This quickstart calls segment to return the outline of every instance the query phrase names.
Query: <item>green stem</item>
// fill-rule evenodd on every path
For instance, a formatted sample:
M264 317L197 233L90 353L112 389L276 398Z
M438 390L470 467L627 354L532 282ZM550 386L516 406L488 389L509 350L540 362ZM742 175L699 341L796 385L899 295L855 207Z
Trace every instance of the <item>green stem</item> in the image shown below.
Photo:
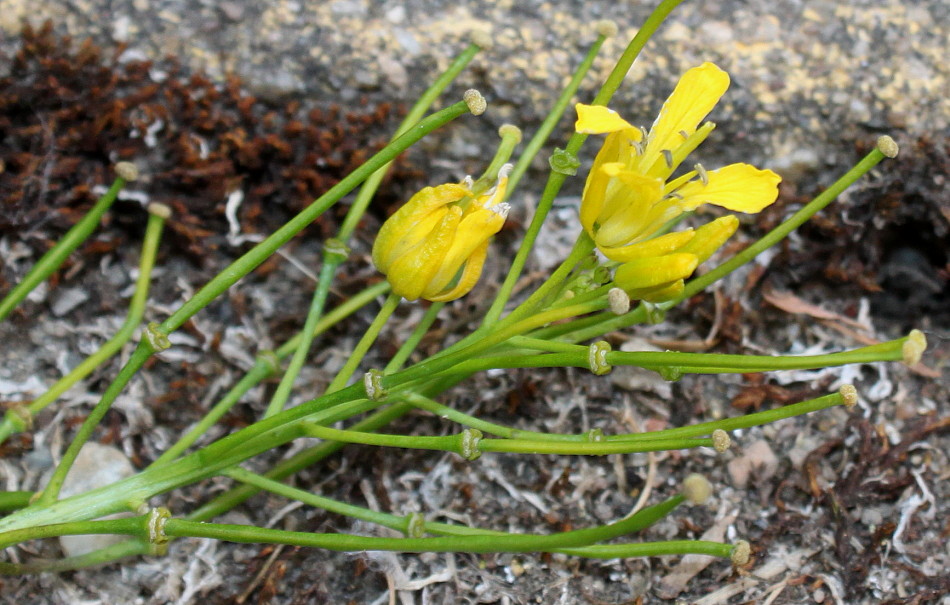
M341 261L325 253L324 261L318 281L305 322L298 345L278 385L264 414L264 418L272 416L283 410L289 397L295 381L308 357L316 332L316 327L322 315L324 307L335 272Z
M177 458L205 433L243 397L245 393L262 381L275 374L277 370L277 363L296 350L304 333L300 332L282 345L271 355L264 351L259 354L254 366L196 425L168 450L153 462L151 466L159 466ZM318 336L379 296L388 292L389 288L388 282L382 281L364 290L343 302L319 321L314 329L313 336Z
M362 507L344 503L308 492L241 469L237 469L227 473L230 477L258 488L314 507L386 527L406 533L413 521L413 516L401 516L375 511ZM635 513L623 527L625 533L633 533L641 531L667 515L684 500L682 496L675 496L665 501L643 509ZM443 536L470 536L474 535L507 536L512 534L505 532L437 522L425 520L416 531ZM579 556L586 556L600 546L586 546L582 547L556 549L557 552Z
M839 195L886 157L880 149L876 147L832 185L793 215L759 240L714 269L703 275L694 279L687 283L683 293L675 300L664 304L668 308L690 297L752 260L759 254L776 244L832 202Z
M711 435L714 430L723 430L727 432L768 424L784 419L806 414L843 404L844 400L840 393L833 393L818 398L769 410L746 415L734 418L730 418L648 433L606 436L606 441L627 441L639 439L672 439Z
M562 117L584 78L589 71L606 38L600 34L588 51L581 63L577 67L570 81L561 93L536 133L528 143L515 165L509 178L508 198L512 193ZM505 302L499 304L495 302L486 317L486 323L492 323L498 319Z
M71 535L108 534L121 534L147 538L146 516L138 516L111 520L80 521L24 528L0 533L0 549L30 540Z
M26 409L31 418L92 372L122 348L132 337L144 314L152 272L164 222L164 217L150 213L140 255L139 273L126 318L117 333L48 390L29 404ZM10 435L26 428L25 419L15 415L14 410L9 410L0 427L0 443L4 442Z
M484 320L482 325L491 325L497 321L504 307L507 303L533 248L535 241L556 197L568 175L559 171L552 171L550 174L533 217L505 280ZM673 9L684 0L663 0L646 21L625 50L592 103L596 105L606 105L619 87L634 61L648 41ZM566 155L576 157L588 135L574 132L565 149Z
M267 529L250 526L216 524L170 519L165 524L165 534L169 537L204 537L236 542L287 544L343 551L360 550L384 550L404 552L534 552L585 546L639 531L683 501L681 496L674 496L661 507L651 507L650 515L634 515L616 522L602 526L547 535L507 534L475 534L430 538L384 538L336 534L321 534Z
M0 302L0 321L4 320L13 309L34 289L51 275L80 244L88 238L98 225L102 217L115 200L119 192L127 182L118 176L109 189L96 203L83 218L72 227L51 249L42 256L26 275Z
M0 574L11 575L20 575L36 573L53 573L73 570L106 564L127 557L147 554L153 550L153 546L143 539L134 539L118 543L86 554L55 560L40 560L21 564L5 563L0 563Z
M498 452L573 455L603 455L619 453L634 453L686 449L702 446L713 447L712 438L692 438L654 439L638 441L603 441L586 442L562 440L548 440L538 441L518 439L481 439L468 432L452 435L432 437L385 434L336 429L311 423L305 423L302 428L307 435L324 440L377 446L452 452L471 459L473 446L476 452ZM472 445L474 437L478 445Z
M0 493L0 512L7 512L17 510L26 507L30 502L34 492L24 491L4 491Z
M446 88L471 61L482 48L473 43L463 50L453 62L433 83L422 95L407 114L396 130L395 137L400 136L420 120L428 109ZM337 238L341 241L346 242L355 229L365 210L391 165L391 161L375 171L366 181L355 199L340 228Z
M338 373L327 389L327 393L333 393L344 387L357 369L384 326L402 299L399 295L390 293L379 312L350 355L345 364Z
M418 346L436 319L439 312L445 305L445 303L437 302L431 304L413 331L386 366L383 370L384 374L389 374L394 372L401 368Z
M121 391L152 354L154 350L147 344L147 340L144 336L129 360L106 390L101 399L84 421L51 477L45 489L36 501L36 505L43 506L49 506L56 501L66 477L81 449L91 436Z

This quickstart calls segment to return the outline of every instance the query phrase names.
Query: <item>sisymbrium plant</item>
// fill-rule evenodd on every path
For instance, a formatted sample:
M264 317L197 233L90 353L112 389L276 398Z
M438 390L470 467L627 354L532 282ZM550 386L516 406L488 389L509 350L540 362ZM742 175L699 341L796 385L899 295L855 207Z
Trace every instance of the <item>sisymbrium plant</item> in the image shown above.
M599 559L694 553L723 557L742 567L751 557L748 543L689 540L646 542L630 538L686 504L702 503L713 490L701 476L684 477L682 491L602 525L548 534L512 533L500 527L476 527L422 513L402 514L337 500L286 483L302 469L318 467L345 444L451 452L472 463L498 452L590 456L703 448L721 452L730 448L730 432L858 401L854 387L765 411L656 431L628 433L615 426L600 426L576 435L515 428L465 412L439 400L443 393L477 373L496 369L576 367L604 376L615 366L640 366L672 381L683 375L763 372L889 361L917 362L927 344L920 331L885 343L825 355L791 356L704 354L669 351L614 351L605 336L641 323L662 321L665 311L732 272L785 237L883 159L897 154L896 145L887 137L831 187L754 244L696 278L697 266L709 262L740 226L737 217L727 214L692 229L678 224L703 205L756 214L777 200L779 175L745 164L679 170L716 128L705 120L729 86L729 75L709 62L685 72L649 130L633 125L607 106L639 51L679 1L664 0L638 32L591 104L578 104L575 131L568 143L551 153L549 179L518 250L500 284L482 283L480 289L495 294L477 329L442 343L439 352L425 357L416 350L445 304L471 293L488 257L499 256L491 238L502 229L525 169L545 145L612 27L601 24L597 39L539 130L515 156L523 134L511 124L501 128L497 152L479 177L424 187L386 220L375 237L371 259L384 278L332 309L324 309L339 266L349 263L350 239L391 161L422 138L466 114L481 115L487 105L478 91L424 118L429 106L488 42L481 38L467 48L422 96L388 146L216 276L161 322L148 323L116 376L80 427L65 429L71 440L49 480L36 492L0 492L0 544L7 547L38 539L80 534L119 534L128 539L91 553L55 560L3 560L0 571L10 574L75 569L144 554L162 555L170 541L185 537L302 546L342 551L457 552L548 552ZM362 185L336 237L326 241L318 282L299 334L273 351L256 351L256 364L209 409L204 418L132 477L63 499L60 492L72 465L124 388L152 357L171 347L170 336L347 194ZM577 155L588 135L606 135L587 176L576 220L582 229L571 251L539 286L516 297L513 293L540 229L565 179L582 169ZM10 407L0 429L0 440L31 429L36 415L68 388L130 343L145 311L150 274L164 221L174 220L166 207L154 207L146 230L140 273L127 328L43 396ZM402 537L297 531L214 522L260 491L400 532ZM298 405L288 405L299 374L328 329L381 300L378 312L326 389ZM87 237L118 192L133 176L126 167L94 210L3 299L0 309L5 317ZM399 304L418 305L430 301L417 325L383 367L367 367L365 361ZM206 439L211 428L254 386L272 377L280 381L256 422L215 440ZM212 477L224 477L234 485L187 510L167 510L162 496ZM386 428L397 418L422 411L439 416L453 427L446 435L405 435ZM315 437L319 441L258 473L243 466L246 461ZM102 519L114 513L133 513L121 519Z

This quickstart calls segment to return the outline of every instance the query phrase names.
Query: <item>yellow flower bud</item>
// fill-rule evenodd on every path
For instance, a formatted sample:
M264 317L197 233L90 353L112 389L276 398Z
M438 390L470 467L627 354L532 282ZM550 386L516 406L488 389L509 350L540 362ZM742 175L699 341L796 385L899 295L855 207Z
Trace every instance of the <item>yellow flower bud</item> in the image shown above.
M659 257L651 258L637 259L619 266L616 272L614 281L615 285L630 294L632 298L640 298L643 291L658 288L664 288L691 275L698 264L698 259L694 254L675 253Z
M394 293L408 300L423 298L436 302L452 301L468 293L480 277L490 238L502 228L510 207L503 202L507 181L506 171L501 172L498 184L486 194L475 196L467 182L427 187L417 193L382 226L373 247L373 261L379 271L386 275Z

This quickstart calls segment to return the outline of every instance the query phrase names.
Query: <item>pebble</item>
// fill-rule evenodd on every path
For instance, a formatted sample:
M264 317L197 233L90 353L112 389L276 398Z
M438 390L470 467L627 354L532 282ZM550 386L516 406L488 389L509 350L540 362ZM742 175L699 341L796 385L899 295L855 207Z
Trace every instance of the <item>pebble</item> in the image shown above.
M116 482L134 474L135 470L128 458L116 448L91 442L83 446L64 482L61 492L61 498L65 498ZM60 544L66 556L77 556L97 550L125 540L126 536L104 534L98 535L63 536L59 538ZM103 519L118 518L128 514L117 514Z
M59 290L58 295L51 305L51 310L54 315L58 317L62 317L85 302L89 299L89 295L85 290L77 288L68 288Z

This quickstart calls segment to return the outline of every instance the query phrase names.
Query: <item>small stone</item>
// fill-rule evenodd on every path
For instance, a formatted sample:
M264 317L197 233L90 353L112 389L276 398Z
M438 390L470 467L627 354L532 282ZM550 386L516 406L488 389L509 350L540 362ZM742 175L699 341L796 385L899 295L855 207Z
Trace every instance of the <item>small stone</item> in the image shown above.
M128 459L119 449L92 442L84 445L66 477L60 493L61 498L65 498L111 484L133 475L136 471ZM126 540L127 536L103 534L97 535L63 536L58 539L66 556L76 556L88 553L111 545ZM120 514L102 518L107 519L119 518L128 514Z
M89 294L84 290L77 288L66 288L59 291L57 297L51 305L51 310L54 315L58 317L62 317L77 307L81 305L89 299Z

